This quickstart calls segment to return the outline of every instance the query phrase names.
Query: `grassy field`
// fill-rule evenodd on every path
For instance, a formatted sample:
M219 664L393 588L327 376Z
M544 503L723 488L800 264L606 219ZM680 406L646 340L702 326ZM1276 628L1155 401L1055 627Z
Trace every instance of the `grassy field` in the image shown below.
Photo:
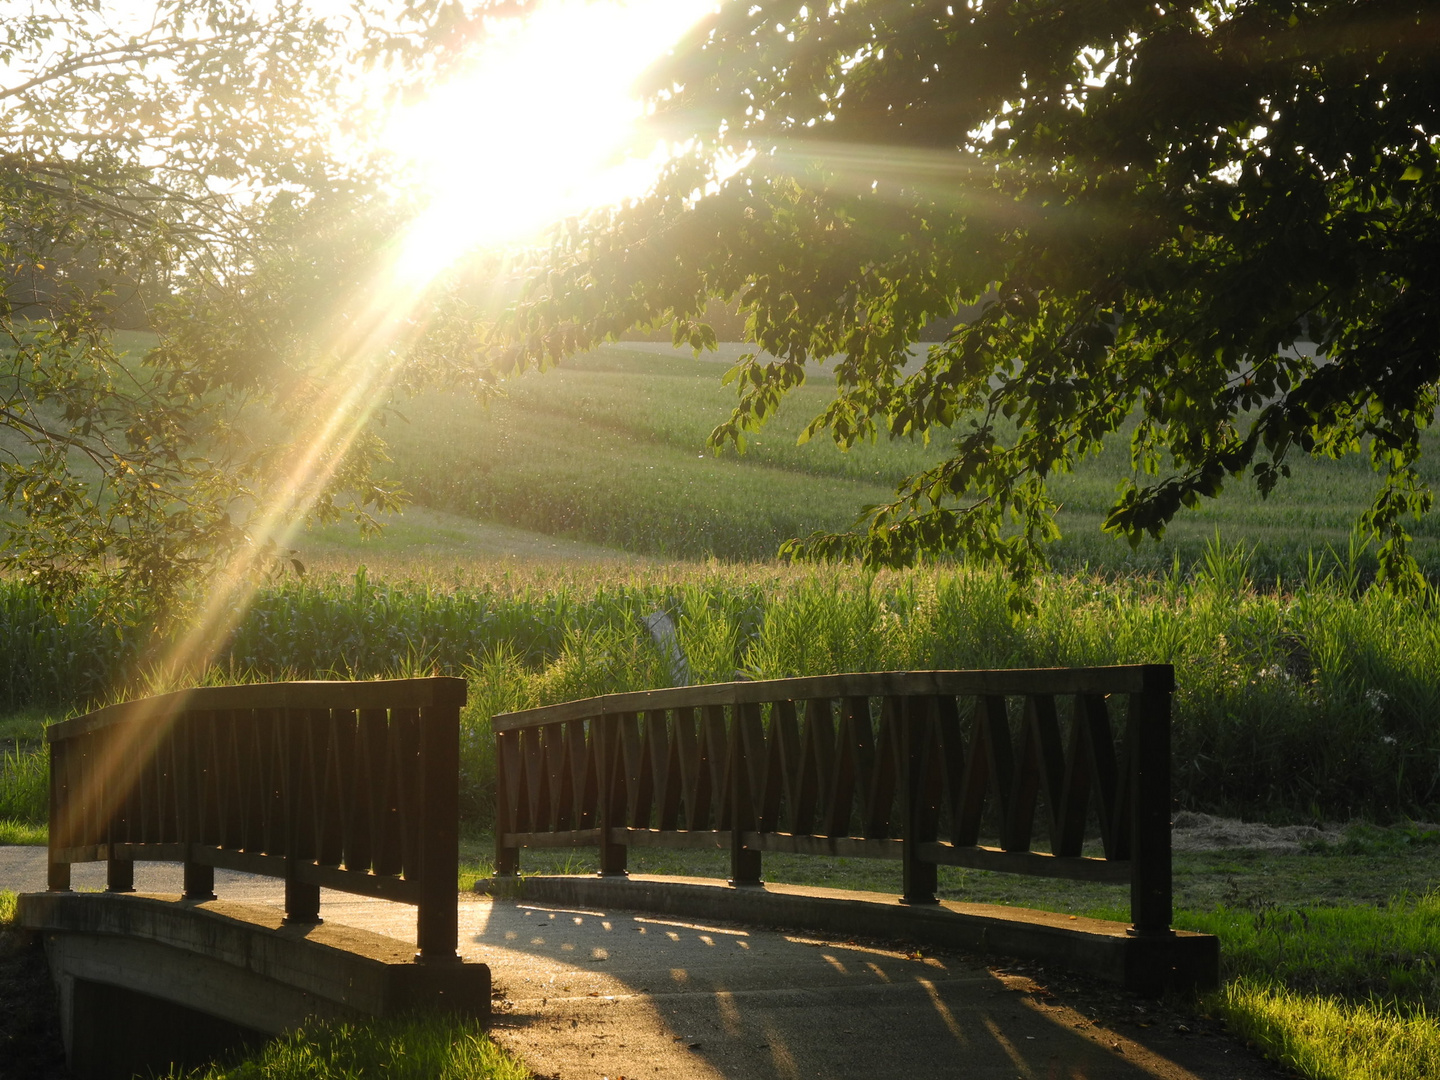
M883 439L842 454L827 438L796 446L797 435L831 397L829 372L817 370L740 456L713 457L704 447L706 436L733 406L733 390L720 385L721 363L616 344L566 362L559 370L524 376L505 385L506 398L485 409L452 394L431 392L399 405L405 421L386 427L394 451L392 474L423 507L627 550L669 557L767 558L784 538L848 526L863 506L888 499L899 479L938 460L947 451L948 435L937 431L929 447L919 441ZM1130 473L1126 435L1070 475L1054 479L1064 537L1054 550L1056 566L1110 570L1165 569L1177 553L1187 565L1198 559L1215 532L1253 547L1260 577L1302 577L1310 549L1345 548L1353 520L1377 484L1364 459L1294 463L1294 476L1266 501L1240 482L1221 500L1182 516L1161 544L1146 543L1137 550L1098 532L1118 480ZM1436 526L1424 521L1414 528L1418 553L1425 565L1440 569Z

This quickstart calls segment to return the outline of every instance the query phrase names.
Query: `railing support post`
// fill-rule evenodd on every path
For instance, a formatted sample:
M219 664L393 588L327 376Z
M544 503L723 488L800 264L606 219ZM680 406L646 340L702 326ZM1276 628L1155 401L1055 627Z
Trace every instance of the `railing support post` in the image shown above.
M453 693L448 693L420 711L421 832L420 839L421 895L417 916L417 959L427 963L458 963L458 803L459 717L465 694L464 683L457 683Z
M183 865L184 896L186 900L205 901L217 899L214 892L214 867L187 860ZM318 889L317 891L317 913L318 911Z
M936 763L929 760L928 750L931 742L933 699L907 698L902 703L903 804L902 865L903 888L902 903L916 905L937 904L938 870L937 864L920 859L919 848L921 844L936 841L938 834L937 814L932 806L933 796L929 780Z
M619 714L603 714L593 718L597 758L597 777L600 787L597 803L600 832L600 858L599 877L628 877L628 845L612 843L612 829L623 828L625 824L626 790L623 780L623 756L621 750L619 732L620 718Z
M298 863L293 859L288 859L286 865L285 890L285 916L284 920L285 924L317 925L324 921L319 917L320 895L320 886L301 881L295 875Z
M1143 689L1132 706L1129 736L1132 747L1130 763L1133 805L1131 857L1132 861L1131 894L1132 926L1130 932L1140 936L1168 936L1172 934L1171 819L1171 698L1173 690L1173 668L1167 665L1147 665L1143 678Z
M106 892L127 893L134 891L134 865L133 860L120 858L112 855L107 860L106 874L107 878Z

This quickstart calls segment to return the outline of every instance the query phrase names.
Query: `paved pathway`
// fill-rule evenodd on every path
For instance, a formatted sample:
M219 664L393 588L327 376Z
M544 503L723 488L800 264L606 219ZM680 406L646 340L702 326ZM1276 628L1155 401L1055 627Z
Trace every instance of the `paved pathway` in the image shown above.
M497 990L494 1035L541 1076L572 1080L721 1080L872 1077L1056 1080L1158 1077L1167 1080L1261 1080L1278 1074L1209 1025L1117 992L1016 971L1006 972L954 957L909 955L901 948L617 911L575 910L462 895L460 917L462 955L490 963ZM322 895L322 917L414 941L414 909L327 891ZM27 890L44 887L43 849L0 848L0 888ZM217 873L217 893L226 898L279 905L283 891L278 881ZM144 891L177 892L179 866L137 866L136 885ZM75 868L75 887L103 887L103 866Z

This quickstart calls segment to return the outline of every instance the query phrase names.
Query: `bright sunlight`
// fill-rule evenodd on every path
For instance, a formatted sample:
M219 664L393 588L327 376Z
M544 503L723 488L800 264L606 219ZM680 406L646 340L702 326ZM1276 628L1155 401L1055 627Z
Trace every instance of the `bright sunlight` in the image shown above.
M409 162L429 201L401 251L398 277L412 281L429 279L474 246L530 239L547 225L567 215L643 193L666 158L667 148L662 139L644 132L644 109L631 90L637 77L714 5L713 0L548 0L527 17L497 20L466 73L434 89L425 100L394 113L384 137L385 144Z

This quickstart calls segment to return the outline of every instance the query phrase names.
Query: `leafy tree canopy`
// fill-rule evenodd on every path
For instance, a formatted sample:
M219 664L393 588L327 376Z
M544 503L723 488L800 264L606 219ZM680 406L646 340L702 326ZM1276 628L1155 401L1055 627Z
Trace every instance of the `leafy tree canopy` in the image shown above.
M99 0L37 0L8 6L0 23L0 498L12 512L2 563L52 588L71 587L101 567L148 606L163 608L194 575L237 551L262 560L275 535L296 516L354 514L363 524L399 497L370 474L381 449L368 424L395 371L392 354L422 341L412 310L379 272L385 247L407 212L360 137L373 119L360 74L381 67L396 92L429 76L464 44L470 15L445 0L356 6L324 19L298 0L161 0L156 4L116 5ZM115 327L154 329L161 343L142 358L124 354Z
M1032 574L1056 530L1046 483L1137 419L1130 440L1136 472L1122 484L1104 527L1137 541L1239 477L1271 492L1297 454L1367 453L1384 480L1360 524L1380 539L1381 574L1397 584L1416 581L1405 524L1433 503L1415 468L1421 433L1434 414L1440 363L1440 168L1440 8L1417 0L915 0L742 0L722 4L650 77L656 121L687 145L650 196L570 224L546 256L516 317L506 365L542 365L632 328L674 321L676 340L708 344L703 305L714 296L741 307L751 341L777 360L747 359L731 371L740 403L711 441L741 445L816 362L832 358L836 397L808 428L845 446L877 435L953 437L948 458L902 484L893 502L868 510L853 534L792 541L790 552L903 564L925 551L962 550ZM927 322L978 302L984 309L907 369L907 350Z

